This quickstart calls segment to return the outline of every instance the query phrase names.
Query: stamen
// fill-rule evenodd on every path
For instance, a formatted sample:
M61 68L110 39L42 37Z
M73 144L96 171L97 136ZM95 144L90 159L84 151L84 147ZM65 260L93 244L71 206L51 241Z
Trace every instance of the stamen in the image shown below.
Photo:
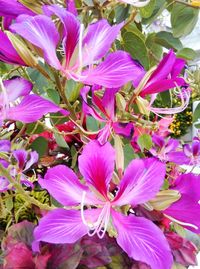
M9 108L9 101L7 93L5 88L3 84L2 78L0 78L0 88L2 92L2 100L3 98L2 102L3 100L2 104L3 108L2 110L3 118L6 118L6 115Z
M84 224L85 225L87 226L88 230L88 232L87 232L90 237L96 234L97 234L100 239L102 239L106 233L109 222L110 216L110 203L108 202L106 202L99 215L97 221L93 223L86 220L84 214L84 206L85 202L86 192L84 191L82 196L81 205L81 217Z
M175 222L181 225L190 227L195 229L198 230L198 227L197 226L190 223L183 222L176 219L172 217L165 214L164 214L166 217Z
M85 221L84 212L84 205L86 194L86 193L84 190L83 193L81 203L81 217L83 222L87 227L88 225L88 224L86 220Z
M78 73L81 73L82 69L83 61L82 49L83 37L84 26L82 23L80 26L79 42L78 47L79 45L79 66Z

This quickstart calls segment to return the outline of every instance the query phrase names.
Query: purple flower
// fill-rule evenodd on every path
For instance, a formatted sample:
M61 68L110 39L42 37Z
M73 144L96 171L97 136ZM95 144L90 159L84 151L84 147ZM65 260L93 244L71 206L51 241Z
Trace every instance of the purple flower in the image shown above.
M153 198L160 189L164 179L165 173L165 165L159 161L153 158L145 159L135 159L129 164L119 185L116 196L109 192L109 185L113 177L115 158L115 151L108 142L101 147L97 141L90 141L85 147L79 159L79 169L85 181L85 184L80 183L75 173L69 168L63 165L59 165L49 169L44 178L39 180L40 185L44 188L48 190L51 195L62 204L67 207L76 206L80 206L81 210L69 209L69 210L61 208L53 210L40 220L39 225L34 231L35 241L33 247L37 250L39 241L43 241L53 243L74 243L86 234L90 236L97 234L102 239L106 232L116 236L116 240L121 247L132 259L142 261L150 265L152 269L170 269L172 264L172 258L169 247L161 230L149 220L142 217L136 217L134 214L124 215L121 208L125 205L130 205L134 206L144 203Z
M183 59L178 59L172 49L161 61L156 69L151 75L144 86L144 81L141 81L141 85L138 86L138 84L133 82L134 86L139 87L135 89L138 96L139 94L138 99L142 99L148 95L151 95L151 100L149 104L149 110L155 113L166 114L171 114L178 113L184 110L188 105L190 97L190 90L186 88L188 87L184 79L179 76L183 68L184 68L185 62ZM181 100L181 106L172 108L156 108L151 106L155 100L158 93L177 87L184 87L184 90L179 89L178 96Z
M181 194L181 198L170 206L170 207L163 211L163 212L169 219L182 225L186 228L196 233L200 233L200 203L199 205L200 197L200 192L199 188L200 180L200 176L197 176L191 173L190 173L179 176L175 182L174 186L172 188L173 190L177 190Z
M198 139L194 139L191 145L187 144L186 143L183 147L183 151L175 151L170 153L170 160L175 163L178 164L183 165L181 164L190 165L200 165L200 142Z
M35 13L31 10L26 7L17 0L0 0L0 16L4 16L8 17L15 18L19 15L24 14L31 15L35 15Z
M15 150L11 152L11 154L17 162L15 166L9 166L10 164L2 159L0 159L0 162L5 168L10 167L10 173L12 177L20 176L20 182L25 185L29 187L33 188L33 185L26 176L25 172L30 169L32 165L36 163L38 160L38 154L36 151L30 152L30 153L23 149L18 149L20 150ZM7 178L0 176L0 192L2 192L6 191L11 188L10 183ZM4 145L4 152L9 152L11 147L7 148L6 149ZM5 145L7 144L8 146L8 142L7 140L3 140ZM1 148L1 142L0 145L0 151L2 151Z
M45 15L38 15L33 17L23 15L18 17L15 24L11 25L11 30L20 35L34 45L40 48L43 52L44 58L49 65L62 72L68 79L72 79L83 82L90 85L96 84L110 88L119 87L132 80L134 81L145 71L141 67L132 60L129 54L123 51L114 52L106 55L112 44L118 35L123 23L111 27L105 19L89 25L86 34L83 33L83 26L73 14L56 5L51 6L44 6L43 8ZM51 15L55 15L59 17L64 27L64 35L60 36L59 32L50 17ZM56 49L60 41L62 38L63 49L65 56L62 66L57 56ZM106 56L105 60L101 62L102 58Z
M53 103L41 97L34 94L29 94L31 91L33 86L31 82L23 78L18 77L13 79L8 80L0 81L0 85L2 90L0 93L0 127L4 120L16 120L21 121L25 123L30 123L36 121L46 114L50 112L55 112L62 111L62 109ZM20 98L18 97L23 97L23 98L16 106L16 101Z
M118 120L115 114L115 95L118 90L119 89L106 89L102 98L100 98L96 96L94 91L93 90L92 97L92 105L88 105L87 100L87 93L89 92L90 88L91 87L86 86L81 90L81 94L83 99L83 111L86 115L90 115L91 116L98 121L101 122L105 123L105 125L99 132L98 137L98 141L102 144L106 143L113 130L116 134L122 135L128 138L132 136L133 130L133 124L131 123L122 123L118 122Z
M153 156L158 158L162 161L171 161L171 159L169 157L170 152L174 151L179 146L179 142L178 140L169 138L167 141L162 137L155 134L154 134L152 138L152 140L155 146L153 147L149 150Z
M0 61L2 61L9 64L14 64L26 66L25 62L23 61L15 49L7 36L4 32L0 30L0 41L1 39L0 46Z

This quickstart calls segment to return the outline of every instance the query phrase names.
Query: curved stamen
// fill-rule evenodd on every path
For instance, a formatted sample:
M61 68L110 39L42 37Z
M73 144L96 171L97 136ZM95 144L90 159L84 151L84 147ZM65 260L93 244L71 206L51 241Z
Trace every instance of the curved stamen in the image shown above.
M81 73L82 69L83 61L82 49L83 37L84 26L82 23L80 26L79 42L78 46L79 50L79 66L78 73Z
M2 100L3 98L2 103L2 108L3 106L2 110L3 118L6 118L6 115L9 108L9 101L8 96L6 90L6 89L3 84L2 78L0 78L0 87L2 94Z
M195 229L198 230L198 227L197 226L190 223L183 222L176 219L172 217L165 214L164 214L166 217L175 222L181 225L190 227Z
M85 225L87 226L88 230L88 235L91 236L97 234L99 238L103 238L106 232L108 225L110 217L110 203L108 202L106 202L100 213L96 222L92 223L86 220L84 214L84 209L86 193L84 190L82 197L81 204L81 217L84 224Z

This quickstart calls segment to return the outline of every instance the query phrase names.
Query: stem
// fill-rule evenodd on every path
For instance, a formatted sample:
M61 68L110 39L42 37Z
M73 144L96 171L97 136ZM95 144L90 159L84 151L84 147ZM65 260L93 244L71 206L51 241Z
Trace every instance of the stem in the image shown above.
M15 188L17 192L21 195L25 202L29 202L31 204L35 205L41 209L46 210L50 210L53 208L47 205L43 204L34 198L30 196L29 196L28 192L25 191L21 185L21 184L16 181L12 177L9 173L7 169L3 167L3 166L0 162L0 175L8 179L8 180Z
M20 130L17 135L13 138L12 142L14 142L18 139L16 138L20 138L23 134L26 129L26 126L28 125L24 124L23 124L22 128Z
M60 94L60 95L65 103L67 107L67 109L70 113L71 117L75 120L76 120L76 115L73 109L73 108L66 97L64 89L62 85L59 77L57 73L55 72L53 72L53 74L55 79L56 85Z
M132 21L134 21L137 14L137 10L133 10L133 14L132 12L131 14L127 21L124 25L123 28L124 28L129 25Z

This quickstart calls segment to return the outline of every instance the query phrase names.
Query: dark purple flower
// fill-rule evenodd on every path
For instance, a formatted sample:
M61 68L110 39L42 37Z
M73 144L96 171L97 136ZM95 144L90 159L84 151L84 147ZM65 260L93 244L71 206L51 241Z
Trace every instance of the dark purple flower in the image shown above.
M170 161L169 154L171 152L175 150L179 145L180 144L178 140L169 138L167 141L162 137L155 134L154 134L152 138L152 140L155 146L153 147L149 150L153 156L158 158L162 161Z
M175 163L178 164L182 165L183 164L188 165L192 165L199 166L200 164L200 142L198 139L194 139L191 145L187 144L184 145L182 151L175 151L170 153L170 160Z
M44 179L40 179L39 182L43 188L47 189L52 196L65 206L81 206L81 210L68 210L61 208L53 210L40 220L39 225L34 231L35 241L33 247L37 250L39 241L43 241L53 243L74 243L86 234L90 236L97 234L101 238L105 235L106 231L115 235L118 243L125 252L132 258L147 263L154 269L170 269L172 264L172 257L167 242L160 229L149 220L142 217L137 217L132 214L125 216L120 211L120 207L130 204L134 206L145 202L153 198L159 190L163 182L165 174L165 165L159 161L153 158L143 160L141 159L135 159L128 166L118 187L118 191L115 197L109 191L109 185L114 171L115 153L111 145L108 142L101 147L97 141L92 141L84 147L83 154L79 157L79 168L86 184L84 185L79 181L75 173L70 169L62 164L49 169Z

